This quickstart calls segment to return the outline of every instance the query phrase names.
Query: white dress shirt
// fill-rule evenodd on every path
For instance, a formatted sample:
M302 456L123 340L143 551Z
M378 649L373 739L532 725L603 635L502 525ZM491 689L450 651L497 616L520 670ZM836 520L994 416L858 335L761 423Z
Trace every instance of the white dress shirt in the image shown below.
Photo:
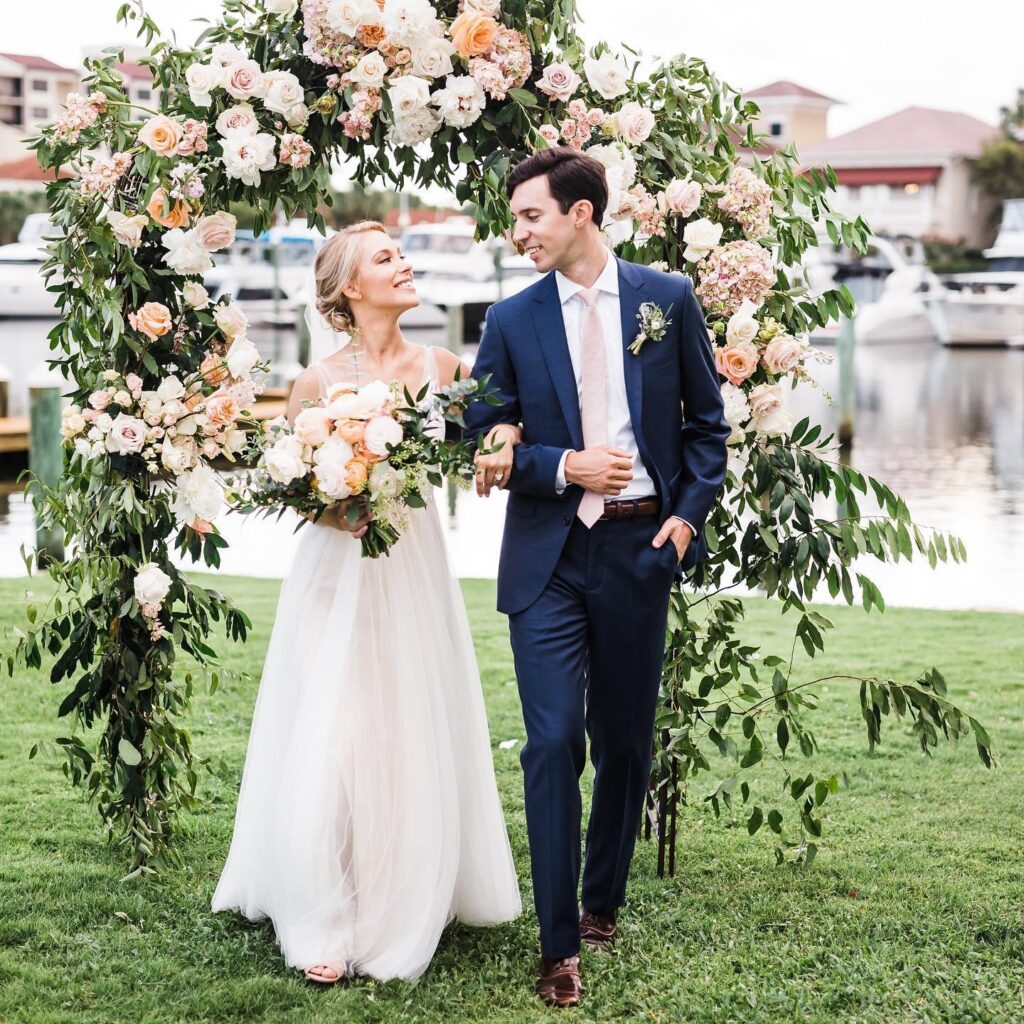
M606 443L629 453L633 462L633 478L615 500L636 499L656 495L655 485L640 458L628 406L625 380L624 353L620 310L618 264L609 252L604 268L593 286L599 291L595 307L601 321L605 344L607 419ZM578 396L582 395L582 365L580 327L584 304L576 295L584 288L555 270L555 275L569 352L575 376ZM560 460L555 487L560 494L566 487L565 463L570 452L566 451Z

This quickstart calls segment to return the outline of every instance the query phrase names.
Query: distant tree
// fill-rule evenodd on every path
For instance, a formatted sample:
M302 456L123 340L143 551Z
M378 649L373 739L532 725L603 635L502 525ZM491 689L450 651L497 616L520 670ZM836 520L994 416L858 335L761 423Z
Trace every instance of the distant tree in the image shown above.
M6 244L15 241L24 220L31 213L47 211L46 193L42 191L21 191L17 192L0 193L0 244Z
M1024 197L1024 88L1019 88L1014 102L1000 108L1000 124L1003 134L985 146L973 169L973 178L983 193L1000 204L1003 200ZM995 220L999 215L998 204L994 213Z
M1000 107L1000 127L1008 137L1024 143L1024 87L1018 89L1016 101L1010 105Z

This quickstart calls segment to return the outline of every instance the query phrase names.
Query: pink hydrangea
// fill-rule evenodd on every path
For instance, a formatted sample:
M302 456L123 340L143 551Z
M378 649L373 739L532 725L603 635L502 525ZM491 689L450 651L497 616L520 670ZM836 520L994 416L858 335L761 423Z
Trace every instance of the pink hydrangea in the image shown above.
M737 166L732 172L722 195L717 202L718 208L740 223L747 238L753 240L762 238L769 234L772 208L772 190L768 184L746 167Z
M328 18L329 0L303 0L302 12L305 40L303 51L308 58L318 64L337 67L345 72L355 66L364 49L353 44L353 39L333 26Z
M739 240L717 247L698 264L699 282L697 292L707 312L716 315L731 315L748 299L759 307L775 283L776 275L769 251L755 242Z
M503 100L510 89L523 86L528 79L531 69L531 53L522 34L515 30L499 25L492 50L469 61L469 73L491 97L497 100Z

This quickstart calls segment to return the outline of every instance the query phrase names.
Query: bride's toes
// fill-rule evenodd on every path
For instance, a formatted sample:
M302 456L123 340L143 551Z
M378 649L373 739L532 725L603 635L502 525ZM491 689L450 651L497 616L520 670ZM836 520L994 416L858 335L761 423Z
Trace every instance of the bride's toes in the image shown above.
M339 981L343 976L343 972L328 964L318 964L304 971L304 976L311 981L323 984L333 984Z

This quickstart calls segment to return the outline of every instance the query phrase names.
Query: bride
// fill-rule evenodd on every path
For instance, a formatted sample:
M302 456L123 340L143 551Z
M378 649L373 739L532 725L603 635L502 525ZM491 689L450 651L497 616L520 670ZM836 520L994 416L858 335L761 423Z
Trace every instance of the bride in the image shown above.
M411 509L408 527L387 558L362 558L359 541L368 520L347 521L344 502L304 529L293 566L282 588L255 709L230 851L212 902L213 911L236 909L252 920L270 917L286 962L312 981L330 984L349 974L414 979L425 970L449 921L488 926L511 920L521 912L519 891L498 795L478 671L461 593L448 561L438 513L432 502L424 509ZM450 352L410 344L398 329L399 316L418 303L410 266L380 223L359 222L329 239L315 262L316 309L344 346L302 372L287 404L289 420L334 384L398 380L415 396L427 382L432 389L449 384L461 362ZM518 430L508 427L492 440L505 446L485 458L486 468L507 478Z

